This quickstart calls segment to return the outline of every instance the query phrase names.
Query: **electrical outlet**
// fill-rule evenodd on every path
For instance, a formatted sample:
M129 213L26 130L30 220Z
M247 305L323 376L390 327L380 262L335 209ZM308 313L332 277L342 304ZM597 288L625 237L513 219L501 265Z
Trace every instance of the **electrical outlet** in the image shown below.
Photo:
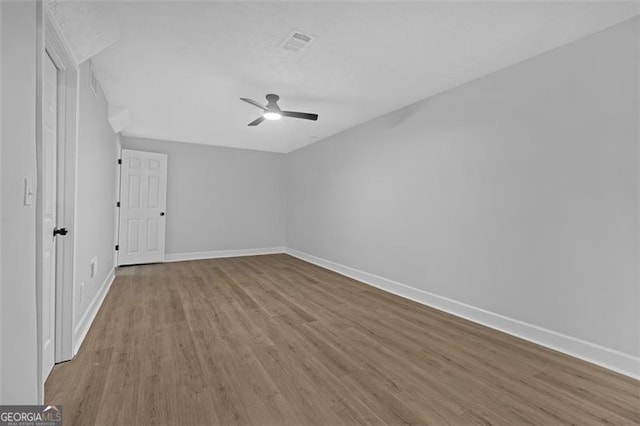
M90 278L93 279L97 273L97 266L98 260L97 258L93 258L91 261L90 266Z

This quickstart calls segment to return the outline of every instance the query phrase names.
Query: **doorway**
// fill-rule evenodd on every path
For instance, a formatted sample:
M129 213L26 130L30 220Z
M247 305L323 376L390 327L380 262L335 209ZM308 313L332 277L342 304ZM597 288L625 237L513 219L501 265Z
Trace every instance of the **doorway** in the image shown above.
M45 381L52 369L55 361L55 302L57 271L56 240L58 236L66 235L67 229L57 229L57 158L58 136L58 70L48 53L44 58L43 69L43 84L42 133L39 152L38 205L39 228L38 235L38 254L41 260L38 264L38 282L41 290L39 303L40 319L39 317L41 354L39 376Z
M73 328L73 265L75 210L75 164L77 117L77 85L78 71L72 55L63 42L47 12L40 9L40 45L37 66L37 141L36 150L37 158L36 237L36 286L37 308L38 364L38 398L42 402L44 398L44 384L54 364L72 359L74 355Z
M120 181L118 264L125 265L163 262L165 257L166 202L167 154L122 149L122 155Z

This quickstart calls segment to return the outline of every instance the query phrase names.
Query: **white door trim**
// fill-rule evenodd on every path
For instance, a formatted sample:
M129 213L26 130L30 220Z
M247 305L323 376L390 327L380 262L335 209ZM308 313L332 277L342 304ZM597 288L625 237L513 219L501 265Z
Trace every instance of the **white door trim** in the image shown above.
M59 121L58 180L58 221L69 229L69 235L58 240L58 285L56 291L56 362L70 360L73 356L73 321L74 265L76 240L75 229L75 212L77 204L76 191L76 159L78 128L78 69L71 53L67 47L52 20L51 16L47 12L46 19L46 50L54 60L60 71L59 89L60 89Z
M55 363L73 358L73 303L74 283L75 211L77 202L76 197L76 156L78 109L78 69L72 56L42 2L38 2L38 41L39 45L37 59L37 117L36 128L37 146L41 146L43 134L43 66L45 55L49 55L58 69L58 141L57 218L58 226L63 226L69 229L69 235L57 239L56 246L57 251L56 262L56 294ZM41 342L42 330L38 324L38 361L40 365L42 354ZM44 397L44 378L38 377L39 382L38 397L42 403ZM41 298L42 289L38 283L36 290L38 298ZM39 267L42 261L38 254L36 261ZM38 318L42 313L38 311ZM41 252L38 246L37 253ZM38 175L41 171L39 166Z
M121 134L119 132L116 137L117 152L115 161L116 171L116 199L114 205L115 207L114 222L114 268L117 268L119 264L119 250L115 249L119 244L120 222L120 206L119 208L121 197L121 170L122 148Z

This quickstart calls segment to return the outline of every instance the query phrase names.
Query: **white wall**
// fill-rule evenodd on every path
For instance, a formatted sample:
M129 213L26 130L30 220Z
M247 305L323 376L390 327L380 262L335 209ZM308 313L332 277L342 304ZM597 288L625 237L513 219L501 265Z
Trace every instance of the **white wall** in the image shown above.
M359 126L288 155L287 247L526 323L581 340L605 347L611 354L624 353L637 366L640 353L638 257L638 22L637 18Z
M123 148L164 153L168 154L167 217L166 249L167 257L177 254L210 252L222 250L249 250L262 248L283 247L285 242L285 206L284 155L274 153L136 138L122 137Z
M36 180L36 59L37 52L36 33L36 4L32 1L2 2L1 31L1 51L2 155L0 159L1 185L2 268L1 272L2 294L0 313L2 355L0 361L2 404L37 404L37 359L35 259L36 241L35 205L23 206L24 180L26 176Z
M77 197L75 239L74 320L76 336L76 346L86 332L104 294L105 287L109 285L113 273L115 249L114 232L114 207L116 199L116 165L117 151L116 137L108 122L108 105L103 93L99 89L97 97L89 87L90 64L87 60L79 66L79 132L77 152ZM98 259L98 268L95 277L90 278L90 265L93 258Z

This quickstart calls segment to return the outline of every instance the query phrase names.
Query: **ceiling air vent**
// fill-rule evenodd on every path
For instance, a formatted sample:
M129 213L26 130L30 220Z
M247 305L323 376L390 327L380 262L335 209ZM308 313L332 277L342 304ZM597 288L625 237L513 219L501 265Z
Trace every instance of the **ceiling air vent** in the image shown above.
M292 30L278 46L282 49L287 50L295 52L300 52L306 49L313 41L315 37L309 34L296 30Z

